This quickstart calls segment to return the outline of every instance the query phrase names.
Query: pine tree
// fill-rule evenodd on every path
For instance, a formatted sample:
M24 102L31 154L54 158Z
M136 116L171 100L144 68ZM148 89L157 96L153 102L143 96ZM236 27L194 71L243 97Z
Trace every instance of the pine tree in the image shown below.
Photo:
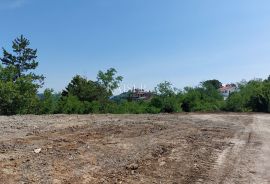
M36 61L37 55L37 49L33 49L29 48L30 43L31 42L22 35L14 40L12 45L13 53L9 53L6 49L3 48L3 58L0 58L2 62L3 66L5 66L8 68L12 68L16 71L13 77L13 81L16 81L18 78L23 77L31 78L34 81L39 81L42 85L43 83L44 77L41 75L37 75L31 72L30 73L27 71L36 69L38 65L38 62Z

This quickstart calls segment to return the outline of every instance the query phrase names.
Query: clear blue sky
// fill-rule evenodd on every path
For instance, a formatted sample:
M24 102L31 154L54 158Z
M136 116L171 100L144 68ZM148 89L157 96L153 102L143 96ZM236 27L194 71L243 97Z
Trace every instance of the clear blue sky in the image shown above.
M24 34L31 42L33 48L38 48L39 62L38 72L46 76L45 87L53 88L57 91L62 90L76 73L86 76L90 79L95 80L98 70L104 70L114 66L124 78L123 84L140 86L142 84L148 89L153 89L156 84L165 80L172 82L178 88L197 85L200 81L214 78L226 83L239 81L243 79L266 78L270 73L270 0L265 0L0 0L0 46L10 49L10 42L17 36Z

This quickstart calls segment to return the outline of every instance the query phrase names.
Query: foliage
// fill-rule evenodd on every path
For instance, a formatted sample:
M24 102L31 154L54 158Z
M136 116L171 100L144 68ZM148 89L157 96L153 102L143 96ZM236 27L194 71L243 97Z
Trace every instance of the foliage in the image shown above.
M266 80L266 81L270 81L270 74L267 79Z
M105 72L99 71L97 77L97 81L100 85L106 89L109 95L112 95L114 90L118 88L120 83L123 79L123 77L121 76L115 76L117 73L116 69L112 68L110 68Z
M257 112L270 112L270 82L262 82L260 86L257 86L259 87L255 89L255 93L251 95L251 97L248 102L248 107L249 105L252 110L252 111Z
M167 81L164 81L164 82L157 85L157 87L155 87L155 93L160 96L163 97L167 97L175 95L175 91L177 91L173 88L171 83Z
M43 76L39 76L35 74L27 71L34 69L38 66L38 62L35 59L37 58L36 53L38 51L28 48L30 42L22 36L13 41L13 46L12 46L14 54L12 54L3 49L3 58L0 58L2 65L0 69L0 113L5 115L20 114L37 113L38 99L37 94L38 88L42 86Z
M181 97L182 99L182 109L187 112L202 111L204 112L219 111L221 110L224 104L223 98L222 97L215 87L211 85L207 85L209 86L197 87L193 88L187 87L184 90L183 96Z
M68 95L61 98L58 103L57 111L56 111L57 113L72 114L83 114L85 109L84 106L83 102L81 102L78 98L78 97L72 95Z
M142 101L132 101L131 95L131 91L122 94L115 97L111 97L115 89L118 88L123 77L117 75L117 71L112 67L105 72L99 71L97 77L97 81L93 81L79 75L75 75L62 93L55 94L52 89L45 89L44 94L38 94L38 89L43 86L44 77L33 72L38 67L37 56L37 50L29 48L30 42L22 36L15 39L12 46L13 52L11 53L4 48L0 66L0 115L27 114L50 114L54 113L77 114L100 113L132 114L149 113L175 113L183 111L188 112L214 112L223 110L237 112L270 112L270 75L266 80L256 79L249 81L243 81L238 83L236 91L230 94L227 100L224 100L218 89L221 87L221 82L215 79L202 82L196 87L187 87L180 91L173 87L171 83L167 81L158 84L154 91L154 95L150 100Z
M226 108L229 111L245 112L249 111L258 112L270 112L270 81L267 80L263 81L259 79L255 79L248 82L243 82L239 84L239 91L236 92L230 95L227 101Z
M53 114L56 110L57 105L59 98L60 98L58 94L54 94L53 91L53 89L45 89L43 94L41 96L39 102L40 100L39 107L39 114Z
M142 101L141 102L131 101L132 102L127 101L123 101L119 103L109 103L107 107L106 113L123 114L139 114L146 113L147 103Z
M85 113L96 113L96 114L101 112L102 106L102 104L98 101L94 101L90 102L84 102L85 106L86 110L85 108Z
M129 91L127 92L125 92L115 96L111 97L112 98L109 100L115 101L113 102L119 103L126 100L128 101L132 101L131 94L133 92Z
M15 39L12 44L13 54L8 52L7 50L3 48L3 58L0 58L1 61L3 65L9 68L9 69L12 68L13 77L13 81L16 81L18 78L27 76L33 80L34 81L38 81L42 84L44 77L41 75L37 75L33 73L32 72L28 73L29 70L33 70L37 68L38 64L36 60L37 56L37 49L32 49L28 47L30 45L30 41L26 39L22 34L20 37Z
M8 81L9 82L0 81L0 114L7 115L20 114L24 114L35 113L38 102L38 99L36 95L37 91L37 87L29 79L20 77L16 82Z
M156 111L168 113L178 112L182 112L180 99L177 95L176 93L177 89L173 88L171 83L167 81L164 82L159 84L158 84L156 88L155 89L155 97L151 99L150 103L150 107L147 109L152 110L154 110L154 112L158 112ZM151 107L153 107L153 108L149 108Z
M157 108L153 106L148 105L145 110L147 112L145 113L153 114L157 114L161 112L161 109L159 108Z
M215 79L211 80L207 80L201 83L202 86L205 87L212 86L216 89L220 89L218 88L222 87L222 83L218 80Z
M89 101L87 102L96 101L103 101L109 98L109 95L104 87L100 85L96 82L94 82L78 75L76 75L71 81L66 88L62 93L62 96L68 96L70 95L75 96L81 101Z
M12 82L6 82L0 81L0 114L3 115L7 115L16 114L16 100L17 100L19 95L17 90L16 92L15 88L16 88L14 83Z

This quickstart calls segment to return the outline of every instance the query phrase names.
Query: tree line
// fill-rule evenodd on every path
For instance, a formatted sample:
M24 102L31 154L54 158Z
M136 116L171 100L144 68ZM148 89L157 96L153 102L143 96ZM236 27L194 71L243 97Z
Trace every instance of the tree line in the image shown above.
M3 48L3 55L0 59L1 63L0 68L0 115L28 114L54 114L58 113L73 114L104 113L163 113L186 112L216 112L220 111L241 112L270 112L270 76L266 79L256 79L249 81L242 81L237 84L237 90L229 95L228 99L224 100L218 89L222 86L221 82L217 80L209 80L201 82L197 87L185 87L183 90L175 89L171 83L166 81L158 84L153 93L153 97L148 100L143 100L135 101L126 96L113 101L111 98L114 90L118 88L124 77L117 75L117 71L112 67L106 71L99 71L96 80L90 80L79 75L74 76L65 89L61 93L56 93L51 89L46 89L41 95L37 92L44 84L45 76L36 74L34 70L38 67L37 54L37 49L30 49L30 41L21 35L12 42L12 53Z

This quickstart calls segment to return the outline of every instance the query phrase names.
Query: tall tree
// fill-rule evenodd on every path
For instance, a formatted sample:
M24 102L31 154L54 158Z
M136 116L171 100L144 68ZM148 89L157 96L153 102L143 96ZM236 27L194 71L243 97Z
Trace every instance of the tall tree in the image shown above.
M99 71L97 77L98 83L105 88L110 95L112 95L113 91L118 88L120 83L123 79L123 77L121 76L116 76L117 72L116 69L112 68L110 68L105 72Z
M15 73L13 77L13 81L16 81L18 78L26 76L34 81L38 81L42 84L43 84L44 76L40 75L37 75L31 72L29 73L28 71L36 69L38 65L38 62L36 61L37 57L37 49L33 49L29 48L30 43L31 42L22 35L21 36L15 39L12 43L12 45L13 53L8 52L7 50L3 48L3 56L0 60L1 60L3 65L7 68L12 68L12 70L16 72Z
M38 103L38 98L37 96L38 88L42 86L44 78L42 75L36 75L30 71L33 70L38 66L38 62L36 61L37 55L37 50L29 48L30 42L22 36L15 39L12 45L13 53L9 53L6 49L3 48L3 56L0 60L2 62L2 66L0 68L0 114L10 115L11 114L17 114L36 113L36 107Z

